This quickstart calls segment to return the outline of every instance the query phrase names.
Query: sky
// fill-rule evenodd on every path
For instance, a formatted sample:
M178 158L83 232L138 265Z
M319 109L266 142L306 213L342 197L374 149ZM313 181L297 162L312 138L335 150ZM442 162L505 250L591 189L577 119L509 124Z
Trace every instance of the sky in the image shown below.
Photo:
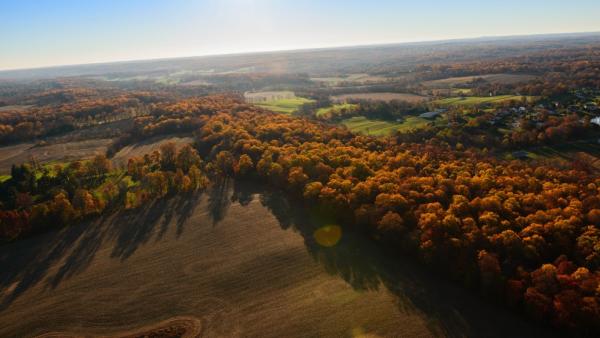
M150 0L0 0L0 70L131 60L250 52L423 41L478 37L577 32L600 32L600 0L416 0L412 1L364 0Z

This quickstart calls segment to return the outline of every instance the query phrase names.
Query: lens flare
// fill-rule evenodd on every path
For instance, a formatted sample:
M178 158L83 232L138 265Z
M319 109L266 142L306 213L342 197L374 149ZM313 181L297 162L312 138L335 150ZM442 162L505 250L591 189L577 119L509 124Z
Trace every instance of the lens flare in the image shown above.
M318 244L324 247L333 247L338 243L341 238L342 234L342 230L340 226L336 225L327 225L317 229L314 233L314 238Z

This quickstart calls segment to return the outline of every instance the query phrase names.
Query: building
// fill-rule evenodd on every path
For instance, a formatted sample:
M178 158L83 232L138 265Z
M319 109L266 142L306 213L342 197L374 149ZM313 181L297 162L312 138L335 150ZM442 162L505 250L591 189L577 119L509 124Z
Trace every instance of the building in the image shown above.
M430 119L434 119L435 118L441 114L441 112L437 111L430 111L432 112L427 112L419 115L420 118Z
M514 158L522 160L530 158L528 152L521 150L520 151L516 151L512 153L512 155Z

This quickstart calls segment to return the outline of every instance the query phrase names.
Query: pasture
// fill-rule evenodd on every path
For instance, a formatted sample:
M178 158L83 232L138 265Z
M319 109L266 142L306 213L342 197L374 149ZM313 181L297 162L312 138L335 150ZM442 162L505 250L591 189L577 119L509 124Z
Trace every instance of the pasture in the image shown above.
M291 114L295 112L302 106L305 104L315 102L309 99L298 97L293 97L295 98L283 99L276 100L256 103L256 105L269 110L280 113L287 114Z
M355 104L341 103L343 104L336 104L330 107L319 108L316 112L316 117L323 118L330 118L336 116L341 116L345 113L351 112L357 109L359 105Z
M481 97L454 97L437 100L431 103L436 104L442 106L474 106L488 104L499 104L510 101L520 101L524 99L530 102L534 101L537 98L530 96L506 95L499 95L501 96Z
M386 92L384 93L360 93L337 95L331 97L332 101L339 103L343 103L352 100L363 100L380 101L384 101L388 102L396 100L400 101L404 101L412 103L420 103L426 101L427 97L409 93L396 93Z
M417 117L407 117L403 122L397 122L369 119L363 116L359 116L343 120L341 123L343 125L351 131L355 133L359 133L374 136L389 136L397 131L404 132L415 129L423 128L431 122L427 120Z
M248 92L244 93L244 97L247 103L262 103L266 102L273 101L288 99L292 99L296 97L293 91L265 91L261 92Z
M481 75L460 77L455 77L430 81L426 81L421 84L429 88L450 88L461 85L466 85L480 78L490 83L507 84L516 84L530 81L536 78L536 76L524 74L489 74L485 75Z
M250 103L271 111L286 114L291 114L297 111L302 105L314 102L314 101L306 98L298 97L291 91L265 91L263 92L246 92L244 95L246 102Z

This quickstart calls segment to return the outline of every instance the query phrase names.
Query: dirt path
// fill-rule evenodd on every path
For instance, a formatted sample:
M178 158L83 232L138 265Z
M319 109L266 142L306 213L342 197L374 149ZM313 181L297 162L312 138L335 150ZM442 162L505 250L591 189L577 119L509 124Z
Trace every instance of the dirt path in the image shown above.
M331 247L319 246L313 235L323 223L317 218L291 206L279 195L270 193L258 195L238 189L232 197L227 187L213 190L197 199L189 197L149 206L146 211L119 215L90 224L78 226L0 247L0 337L29 337L56 332L76 336L135 336L141 333L177 326L168 321L174 318L191 318L200 322L199 326L185 324L186 332L201 329L202 337L359 337L363 336L394 337L472 336L503 337L534 336L540 332L523 321L487 306L450 286L415 270L410 264L388 259L370 241L351 233L343 233L339 242Z

